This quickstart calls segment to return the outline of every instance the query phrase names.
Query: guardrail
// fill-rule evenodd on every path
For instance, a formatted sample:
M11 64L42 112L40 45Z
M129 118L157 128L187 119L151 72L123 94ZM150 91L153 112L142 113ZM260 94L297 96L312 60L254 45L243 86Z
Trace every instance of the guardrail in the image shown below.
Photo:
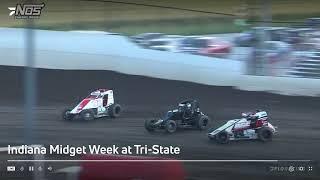
M216 86L232 86L243 90L258 91L264 91L281 94L291 95L316 96L320 96L320 79L295 78L287 77L252 76L244 75L244 62L224 59L204 57L193 55L143 49L138 47L121 36L110 36L102 34L94 34L48 31L40 31L36 30L36 50L34 54L36 67L40 68L57 69L111 70L127 74L140 75L166 79L187 81ZM4 34L2 41L8 41L9 43L0 43L1 65L24 66L24 53L23 39L20 37L23 30L14 29L15 33L11 32L11 38L8 28L4 32L9 33L8 37ZM47 47L49 43L51 46Z

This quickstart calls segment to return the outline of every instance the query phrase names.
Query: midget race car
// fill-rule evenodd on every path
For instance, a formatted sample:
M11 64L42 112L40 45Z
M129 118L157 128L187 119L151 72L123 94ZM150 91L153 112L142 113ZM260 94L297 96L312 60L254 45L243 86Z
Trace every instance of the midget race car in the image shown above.
M260 140L264 142L271 141L273 136L276 132L276 128L268 121L268 117L267 112L258 110L256 113L242 113L242 118L240 119L229 120L223 125L216 129L209 130L208 136L210 140L214 140L219 143L223 144L227 143L231 140L255 139Z
M187 100L178 104L178 106L176 109L168 111L165 116L164 118L158 119L146 120L145 123L145 127L147 131L152 132L156 129L164 129L169 133L174 133L177 129L178 128L191 128L193 127L201 130L205 129L208 125L210 120L209 117L204 114L200 111L199 104L196 100Z
M103 89L99 89L94 91L88 96L80 102L77 106L72 109L66 109L62 114L63 119L69 121L74 119L77 118L87 121L94 120L92 119L108 116L114 118L119 116L121 111L121 107L120 105L115 103L114 101L113 90Z

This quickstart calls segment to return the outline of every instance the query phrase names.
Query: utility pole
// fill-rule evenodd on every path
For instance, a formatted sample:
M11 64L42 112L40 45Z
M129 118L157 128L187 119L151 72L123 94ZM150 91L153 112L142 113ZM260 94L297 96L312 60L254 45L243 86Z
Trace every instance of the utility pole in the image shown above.
M259 33L258 38L259 36L259 47L257 47L263 50L259 53L258 57L259 57L257 60L258 64L258 68L257 75L268 75L268 70L267 72L268 64L268 58L267 60L264 52L263 49L265 49L265 43L263 42L270 40L270 31L267 31L266 27L271 27L270 22L271 24L272 19L271 10L271 0L260 0L261 2L261 8L260 6L261 12L261 16L262 22L260 26L262 27L260 32Z
M31 145L35 143L33 135L34 123L36 117L34 111L36 104L36 92L37 88L36 79L36 70L34 54L35 54L35 44L34 29L33 31L34 26L34 22L32 18L26 18L25 39L25 60L24 83L24 97L25 105L24 110L25 108L24 125L24 140L26 145ZM37 171L34 171L33 178L35 180L40 180L44 179L44 173L42 169L38 169ZM36 162L33 166L40 168L44 167L43 162ZM43 159L43 156L35 155L35 160ZM29 0L26 2L31 4L35 1Z
M36 95L35 97L36 91L36 74L35 63L34 54L35 48L34 41L34 31L33 29L34 23L32 18L27 18L26 20L25 37L25 61L24 82L24 90L25 112L24 121L25 137L25 143L29 145L33 144L33 137L32 132L33 126L33 122L35 118L34 113L34 109L36 102ZM29 0L28 3L33 3L33 1Z

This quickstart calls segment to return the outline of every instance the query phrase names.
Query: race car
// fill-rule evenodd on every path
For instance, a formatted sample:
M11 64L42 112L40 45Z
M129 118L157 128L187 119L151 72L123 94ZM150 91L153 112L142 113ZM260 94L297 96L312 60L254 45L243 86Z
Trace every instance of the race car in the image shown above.
M235 119L227 121L228 122L216 129L209 130L208 136L210 140L214 140L219 143L223 144L227 143L231 140L255 139L260 140L264 142L271 141L273 136L276 132L276 128L268 121L268 116L266 111L257 110L255 113L242 113L242 119Z
M179 51L189 53L207 56L214 57L224 57L228 55L229 55L232 50L232 45L229 43L218 38L214 37L194 36L190 36L181 40L180 45Z
M169 133L174 133L177 129L178 128L196 128L201 130L206 129L210 121L209 117L202 113L200 110L198 101L194 100L186 100L180 103L179 103L177 108L173 110L169 110L166 114L164 118L160 119L156 119L148 120L145 121L145 127L147 131L152 132L156 129L164 129Z
M66 109L63 113L62 115L63 119L69 121L78 118L79 118L86 121L94 120L92 119L108 116L114 118L119 116L121 111L121 107L120 105L115 103L114 101L113 90L103 89L99 89L92 92L75 107L72 109Z

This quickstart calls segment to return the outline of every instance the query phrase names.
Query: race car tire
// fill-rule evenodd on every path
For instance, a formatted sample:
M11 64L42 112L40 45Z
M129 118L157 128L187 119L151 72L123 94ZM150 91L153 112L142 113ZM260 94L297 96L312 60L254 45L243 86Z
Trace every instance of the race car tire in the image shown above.
M153 127L152 125L157 121L154 119L150 120L146 120L144 126L145 124L145 129L150 132L153 132L155 129L154 125Z
M216 138L216 136L212 136L208 135L209 140L215 140Z
M89 109L81 111L80 116L83 120L88 121L94 120L94 114L93 110Z
M262 141L263 142L267 142L272 140L273 133L271 129L267 127L261 127L263 128L259 129L257 133L258 133L258 139Z
M225 131L223 131L219 133L214 137L216 137L216 141L220 144L225 144L229 142L229 134Z
M74 118L73 117L71 113L70 115L71 109L66 109L62 112L62 116L63 120L70 121Z
M210 120L208 116L202 115L198 117L196 123L196 127L200 130L204 130L208 127L209 123Z
M109 116L113 118L119 117L121 112L121 106L118 104L113 104L109 107L108 112Z
M168 120L165 125L165 128L168 133L173 133L177 130L177 126L176 122L172 120Z

